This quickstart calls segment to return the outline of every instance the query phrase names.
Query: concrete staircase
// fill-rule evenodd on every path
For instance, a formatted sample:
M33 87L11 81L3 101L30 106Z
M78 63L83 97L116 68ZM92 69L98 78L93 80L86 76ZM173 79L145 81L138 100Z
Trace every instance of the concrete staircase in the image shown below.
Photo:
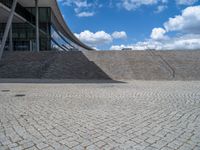
M52 53L42 53L24 52L16 52L8 53L10 52L5 52L3 56L3 58L0 62L0 77L3 78L42 78L43 75L48 67L53 63L54 59L56 56Z
M106 79L121 80L125 79L130 80L136 79L137 80L200 80L200 51L88 51L84 52L42 52L38 53L30 52L5 52L3 58L0 62L0 78L29 78L38 79L42 78L49 79Z
M101 69L92 62L86 58L82 52L75 52L42 52L38 53L28 52L18 52L8 53L8 52L4 54L2 61L0 61L0 78L35 78L58 79L110 79Z
M88 59L82 52L77 51L77 52L58 53L56 55L55 53L56 57L54 60L54 62L49 65L48 69L45 70L45 72L42 77L44 78L59 79L110 79L110 77L106 74L93 62L89 60Z
M162 63L160 63L158 58L149 54L149 52L145 51L105 51L98 52L100 51L96 52L85 52L85 54L89 59L93 61L107 74L113 79L119 80L120 79L126 79L131 80L129 79L144 80L156 80L171 79L171 75L170 74Z

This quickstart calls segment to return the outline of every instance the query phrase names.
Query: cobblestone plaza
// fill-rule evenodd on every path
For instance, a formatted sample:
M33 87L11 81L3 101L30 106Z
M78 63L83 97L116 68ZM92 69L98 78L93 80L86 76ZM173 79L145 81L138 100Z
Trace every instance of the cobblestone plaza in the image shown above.
M168 81L130 81L132 82L120 83L69 83L63 84L55 83L35 84L27 83L0 83L0 150L5 150L9 149L14 150L66 150L70 149L77 150L104 150L110 150L114 149L119 150L200 150L200 82Z

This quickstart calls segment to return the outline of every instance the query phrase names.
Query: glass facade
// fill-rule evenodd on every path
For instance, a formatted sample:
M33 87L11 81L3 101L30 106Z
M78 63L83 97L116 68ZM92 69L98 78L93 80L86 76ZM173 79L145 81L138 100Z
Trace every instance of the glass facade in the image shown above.
M57 30L56 26L53 24L59 24L59 22L52 22L56 20L54 14L52 14L52 11L50 7L39 7L39 35L40 51L47 51L51 50L56 51L71 51L84 50L88 50L79 45L78 43L80 42L76 42L73 38L70 38L74 35L66 36L64 36L61 32ZM36 10L34 6L32 7L24 7L18 3L16 7L15 12L27 20L23 23L12 23L12 32L13 50L16 51L36 51L36 25L35 27L36 21ZM1 41L4 33L6 22L2 22L4 23L0 23L0 43ZM0 3L2 3L9 8L11 8L13 1L14 0L0 0ZM8 44L9 46L9 38L8 36L7 41L5 46L5 50L9 49Z
M34 51L36 48L36 37L35 18L35 8L33 7L25 8L23 7L19 4L17 4L16 11L16 13L25 18L28 21L25 23L14 23L12 24L13 36L13 50L16 51L25 51L30 50ZM51 8L47 7L40 7L39 10L39 17L40 41L40 50L42 51L51 50ZM0 39L2 39L6 23L0 23ZM12 0L0 0L0 2L10 8L12 4ZM8 50L9 37L6 44L5 49L6 50Z

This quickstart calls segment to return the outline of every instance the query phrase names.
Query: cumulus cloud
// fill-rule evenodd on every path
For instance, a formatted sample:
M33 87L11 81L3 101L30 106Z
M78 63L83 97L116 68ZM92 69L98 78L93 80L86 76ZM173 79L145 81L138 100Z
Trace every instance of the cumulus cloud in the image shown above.
M164 24L165 29L169 32L170 31L179 31L189 33L200 33L200 6L192 6L183 10L181 15L176 16L173 18L171 18L165 23Z
M142 42L138 42L134 44L126 45L115 45L111 46L110 50L121 50L125 48L130 48L133 50L146 50L150 49L161 50L190 50L194 49L195 50L200 48L200 35L187 34L179 37L169 38L171 39L161 41L157 41L150 39L146 41Z
M200 35L198 34L188 34L178 37L172 38L168 41L162 42L163 46L161 46L161 49L165 49L174 50L172 49L180 50L184 50L199 49L200 47Z
M116 31L112 33L112 37L115 39L126 39L127 37L127 36L126 32L122 31L120 32Z
M133 49L132 45L125 45L121 44L123 45L112 45L110 48L110 50L122 50L126 48Z
M197 2L199 0L176 0L176 3L179 5L191 5Z
M98 46L106 44L113 43L111 42L115 39L123 39L127 38L127 36L126 32L122 31L117 31L113 32L113 34L106 33L105 31L99 31L94 33L88 30L86 30L84 31L79 34L75 33L75 36L81 40L81 41L86 43L90 45L95 47Z
M112 45L110 48L110 50L122 50L126 48L134 50L144 50L153 49L157 49L161 47L158 47L162 44L161 43L156 41L150 40L147 41L134 43L135 44L123 45Z
M151 37L152 39L157 40L162 40L167 38L168 37L164 34L166 33L165 29L161 28L155 28L152 30Z
M99 31L95 33L92 32L88 30L86 30L84 31L79 34L76 34L74 35L82 41L88 44L93 46L97 46L110 43L112 42L112 36L104 31Z
M162 50L189 50L200 49L200 25L199 27L200 21L200 6L191 6L183 10L181 15L178 15L173 18L171 18L166 22L164 24L164 28L154 28L150 36L151 38L146 40L143 42L138 42L133 44L125 45L114 45L109 49L116 50L120 50L124 48L131 48L134 50L145 50L149 49ZM167 33L171 32L175 30L178 34L176 36L172 37L167 36Z
M138 42L134 44L124 45L112 45L110 48L110 50L122 50L128 48L128 49L137 50L143 50L152 49L156 49L156 45L159 45L155 43L159 43L160 42L152 41L145 41L143 42Z

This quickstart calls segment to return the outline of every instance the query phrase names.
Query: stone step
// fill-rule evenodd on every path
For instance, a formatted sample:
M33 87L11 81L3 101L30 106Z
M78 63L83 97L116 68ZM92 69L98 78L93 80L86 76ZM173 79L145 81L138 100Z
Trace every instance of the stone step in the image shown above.
M125 80L123 79L132 80L196 80L200 80L200 51L154 51L155 55L151 54L147 51L91 51L81 52L75 51L77 52L41 52L37 53L31 52L4 52L3 58L0 62L0 78L34 78L57 79L102 79ZM169 66L175 70L175 78L173 78ZM167 67L161 58L165 60L169 65Z

